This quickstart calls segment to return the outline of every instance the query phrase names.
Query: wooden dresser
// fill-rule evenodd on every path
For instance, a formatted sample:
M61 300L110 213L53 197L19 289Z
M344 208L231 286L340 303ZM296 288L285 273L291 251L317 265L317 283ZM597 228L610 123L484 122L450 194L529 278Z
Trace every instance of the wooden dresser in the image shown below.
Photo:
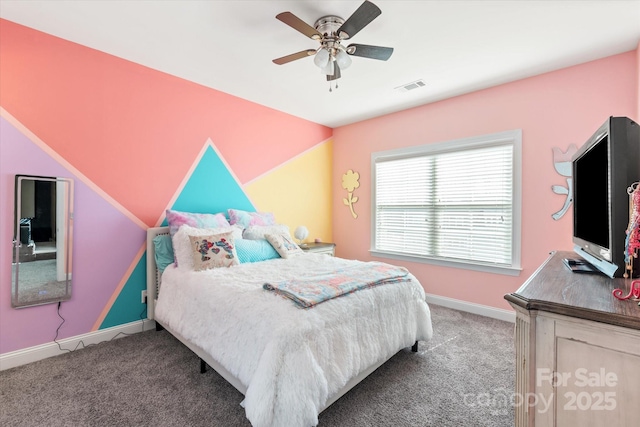
M574 252L554 252L543 264L517 291L504 296L516 311L515 342L516 350L516 380L514 400L517 427L550 426L568 427L601 426L619 427L640 425L640 306L633 300L621 301L613 297L612 291L618 288L628 295L632 279L611 279L601 274L573 273L563 263L564 258L579 258Z

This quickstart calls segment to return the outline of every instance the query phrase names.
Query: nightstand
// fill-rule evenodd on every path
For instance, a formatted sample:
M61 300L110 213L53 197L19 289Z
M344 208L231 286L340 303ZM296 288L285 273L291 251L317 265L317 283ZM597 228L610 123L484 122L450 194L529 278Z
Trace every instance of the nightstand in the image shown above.
M335 257L335 243L307 243L300 246L303 251L311 253L316 253L327 254Z

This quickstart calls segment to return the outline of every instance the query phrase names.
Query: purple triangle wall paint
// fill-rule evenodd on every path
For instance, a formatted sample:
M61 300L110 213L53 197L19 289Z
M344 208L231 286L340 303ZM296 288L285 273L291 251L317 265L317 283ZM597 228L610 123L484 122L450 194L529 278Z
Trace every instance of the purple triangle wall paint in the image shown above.
M66 321L60 330L58 338L62 339L91 332L93 326L126 273L146 239L146 230L126 216L97 193L88 185L58 162L4 118L0 118L0 205L13 207L15 174L70 177L74 179L75 189L72 294L71 300L62 304L60 311ZM14 218L0 215L0 262L0 354L51 342L61 321L57 314L57 304L15 309L11 309L11 244ZM12 209L3 209L6 213Z

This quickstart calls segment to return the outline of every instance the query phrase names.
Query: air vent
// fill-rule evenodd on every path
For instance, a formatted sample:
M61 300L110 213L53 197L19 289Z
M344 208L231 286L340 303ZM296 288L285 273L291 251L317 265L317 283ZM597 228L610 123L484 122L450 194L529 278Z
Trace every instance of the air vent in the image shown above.
M395 90L396 90L400 92L405 92L416 89L426 86L426 85L423 80L420 79L403 85L395 88Z

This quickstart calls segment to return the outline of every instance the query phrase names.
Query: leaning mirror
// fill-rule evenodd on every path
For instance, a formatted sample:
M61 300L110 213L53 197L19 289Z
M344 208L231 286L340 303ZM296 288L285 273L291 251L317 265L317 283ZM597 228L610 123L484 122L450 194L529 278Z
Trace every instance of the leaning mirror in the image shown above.
M12 307L19 308L69 300L71 296L72 237L73 211L73 180L68 178L15 175L15 202L14 209L15 215L13 244L12 281Z

